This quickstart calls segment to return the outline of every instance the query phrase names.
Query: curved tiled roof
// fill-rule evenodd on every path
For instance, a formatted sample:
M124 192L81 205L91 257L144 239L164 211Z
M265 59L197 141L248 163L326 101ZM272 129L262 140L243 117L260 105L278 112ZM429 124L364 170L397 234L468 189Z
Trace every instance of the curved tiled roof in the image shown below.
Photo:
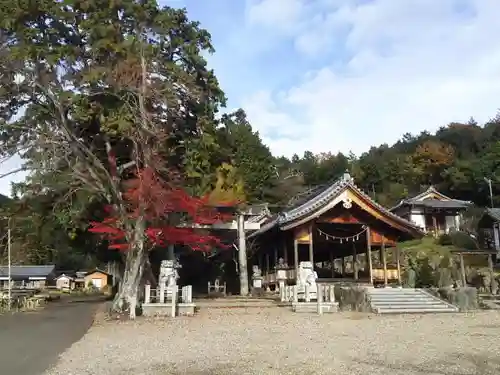
M467 201L456 199L449 197L435 189L434 186L431 185L428 189L421 193L413 197L401 200L398 204L390 209L390 212L402 206L407 205L420 205L437 207L450 208L454 208L467 207L473 204L471 201ZM421 200L424 197L429 194L435 194L443 198L441 201L437 199ZM450 202L448 203L438 203L440 202Z
M269 222L265 224L258 230L250 235L253 237L265 232L276 226L281 226L306 217L312 214L323 207L348 188L355 192L373 205L377 209L389 218L415 232L422 233L419 227L405 219L391 212L376 202L363 191L357 187L349 174L345 173L343 177L337 180L332 184L315 189L311 194L298 202L292 207L273 218Z

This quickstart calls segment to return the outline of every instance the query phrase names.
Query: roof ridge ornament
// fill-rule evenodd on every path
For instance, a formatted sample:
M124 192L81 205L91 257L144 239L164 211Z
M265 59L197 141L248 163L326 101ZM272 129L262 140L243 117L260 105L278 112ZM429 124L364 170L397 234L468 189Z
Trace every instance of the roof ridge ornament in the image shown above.
M352 199L351 199L348 197L347 197L343 199L343 207L347 209L353 208L352 207Z
M343 181L349 183L353 183L354 180L353 179L348 170L346 170L343 175L342 178Z

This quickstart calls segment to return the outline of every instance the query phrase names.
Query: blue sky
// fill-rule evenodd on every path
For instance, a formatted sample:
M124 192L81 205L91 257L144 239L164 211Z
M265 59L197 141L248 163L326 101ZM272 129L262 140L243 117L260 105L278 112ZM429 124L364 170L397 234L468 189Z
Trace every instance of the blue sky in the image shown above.
M358 155L373 145L396 142L404 133L435 129L453 121L467 121L472 115L481 123L495 115L500 105L500 42L497 37L500 27L494 16L500 12L500 0L261 0L169 0L170 5L186 7L191 17L198 20L211 32L216 52L209 60L229 98L229 109L242 106L247 112L251 122L275 154L290 156L308 149L317 152L354 152Z
M467 121L472 115L481 123L495 115L500 105L500 23L496 20L500 10L500 0L213 0L162 0L163 4L187 8L191 19L199 21L212 35L216 53L208 59L229 99L227 111L240 107L245 109L253 126L276 155L302 154L306 150L317 152L354 152L358 155L373 145L396 142L405 132L432 131L452 121ZM1 179L0 192L9 193L9 179ZM18 161L0 166L1 173L10 170Z

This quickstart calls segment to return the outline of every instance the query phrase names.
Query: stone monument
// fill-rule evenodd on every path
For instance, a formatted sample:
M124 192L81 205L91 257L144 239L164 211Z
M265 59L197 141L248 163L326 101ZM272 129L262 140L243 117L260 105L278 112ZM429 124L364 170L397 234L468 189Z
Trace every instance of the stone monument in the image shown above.
M178 288L177 283L178 278L179 280L179 275L177 269L181 267L177 263L172 260L164 260L161 262L160 269L159 282L160 290L166 290L166 295L167 299L170 299L172 295L172 288Z
M310 299L317 299L317 286L316 281L318 277L317 272L314 270L312 262L304 261L299 263L299 269L297 281L297 293L299 299L306 299L306 287L308 292Z
M259 266L255 265L252 268L252 282L251 295L255 297L260 297L264 295L263 283L263 279L261 270L260 270Z
M259 266L255 265L252 268L253 273L252 276L253 285L252 283L253 288L262 288L262 281L263 279L261 269L260 271Z

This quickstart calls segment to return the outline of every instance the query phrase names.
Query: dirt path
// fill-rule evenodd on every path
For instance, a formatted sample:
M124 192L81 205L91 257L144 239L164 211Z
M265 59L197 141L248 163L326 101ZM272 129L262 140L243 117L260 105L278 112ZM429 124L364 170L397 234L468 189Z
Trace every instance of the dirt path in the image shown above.
M0 315L0 375L39 375L56 362L60 354L83 336L92 323L94 312L102 301L94 299L90 300L71 301L67 300L52 303L45 309L37 312L21 313L9 315Z

